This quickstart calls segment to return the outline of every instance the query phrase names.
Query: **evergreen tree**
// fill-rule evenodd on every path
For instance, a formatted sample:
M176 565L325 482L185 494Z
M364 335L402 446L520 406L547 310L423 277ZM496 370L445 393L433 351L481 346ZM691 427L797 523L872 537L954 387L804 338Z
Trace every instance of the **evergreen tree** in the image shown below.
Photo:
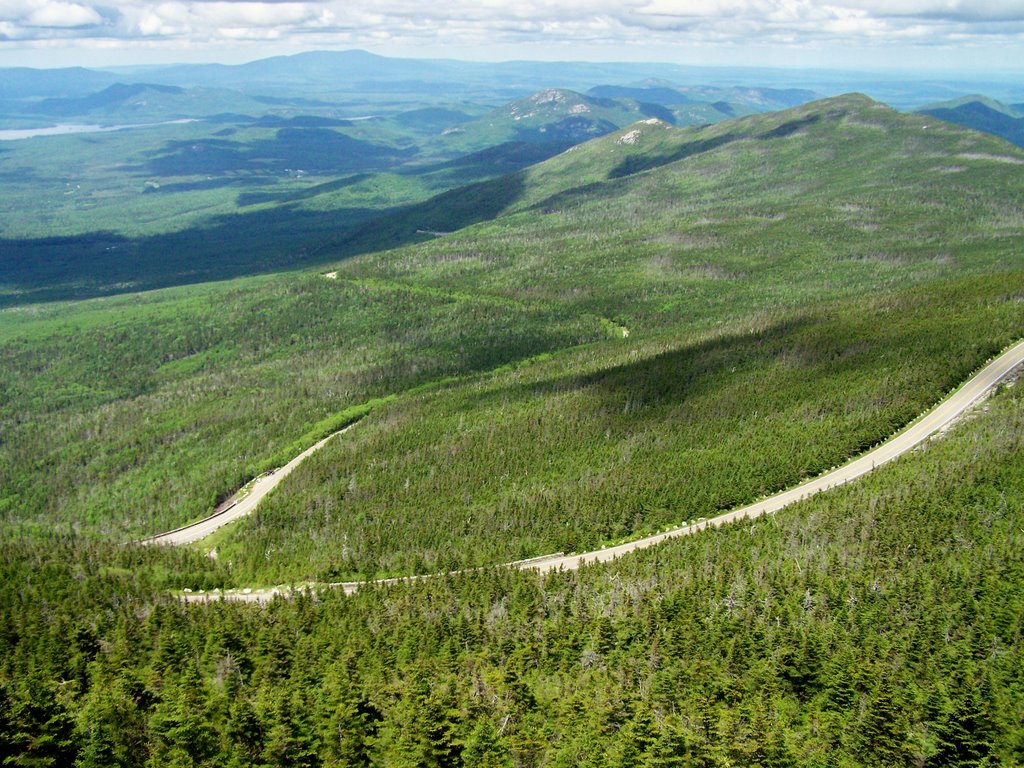
M758 705L751 722L751 748L743 763L760 768L794 768L797 763L795 757L786 744L783 731L777 724L771 722L767 712L765 712L763 705Z
M88 735L83 748L74 764L75 768L114 768L121 765L115 755L114 747L105 728L98 726L89 727Z
M969 686L955 702L951 712L936 727L938 750L929 761L931 765L955 768L973 768L984 765L993 748L992 739L994 729L991 716L974 689Z
M479 768L512 768L513 764L510 752L492 718L489 714L482 712L477 715L475 725L465 741L462 754L463 764L468 767Z
M13 716L13 701L8 691L7 686L0 682L0 765L3 765L16 754L16 728Z
M859 758L867 765L889 768L912 765L912 757L907 739L908 729L905 709L899 701L889 680L885 678L868 704L866 713L859 730Z
M456 726L457 712L450 703L442 685L435 684L433 690L423 670L416 670L402 688L396 702L385 715L378 742L381 752L382 762L395 768L409 767L428 768L453 768L461 764L461 745L456 738Z
M623 727L618 734L616 753L613 764L618 768L635 768L642 765L644 760L649 754L658 739L658 734L656 730L650 710L645 703L640 703L634 715Z
M318 752L318 745L308 723L308 708L300 692L285 692L277 696L266 732L263 754L263 760L267 764L281 768L316 768L320 763Z
M216 753L216 733L211 723L205 687L194 665L186 664L181 676L168 691L168 697L157 705L150 720L150 729L155 739L149 763L154 767L168 765L193 767L202 765Z
M23 680L11 703L8 743L3 749L8 753L4 760L5 765L61 768L73 764L77 757L78 749L74 736L74 722L61 702L57 698L51 686L33 676Z
M321 688L318 705L319 719L321 723L321 740L326 764L361 768L370 765L372 744L380 714L367 698L361 688L359 673L353 658L349 658L331 668Z
M692 765L702 765L701 759L704 754L703 750L692 742L678 716L671 715L665 718L657 738L647 751L641 763L644 768L688 768Z
M229 742L234 764L242 766L254 765L259 759L263 751L264 741L264 732L262 723L256 714L252 706L246 698L239 696L233 702L230 709L225 734Z

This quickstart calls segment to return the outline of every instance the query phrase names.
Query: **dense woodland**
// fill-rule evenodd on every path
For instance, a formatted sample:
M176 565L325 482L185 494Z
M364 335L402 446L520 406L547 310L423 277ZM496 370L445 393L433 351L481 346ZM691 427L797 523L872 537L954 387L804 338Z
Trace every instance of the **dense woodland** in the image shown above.
M582 551L722 512L791 486L870 447L916 417L1009 342L1024 324L1020 271L928 285L873 300L844 301L769 320L752 332L702 334L688 343L667 334L626 345L625 340L588 346L508 371L387 403L302 465L245 524L225 529L201 545L230 564L236 584L334 581L444 571L560 552Z
M617 564L546 577L500 570L361 591L350 598L330 591L258 606L230 603L185 605L158 590L162 568L201 571L202 560L172 551L121 549L64 536L3 544L0 749L8 765L681 766L970 766L1018 764L1023 759L1024 475L1024 398L1014 386L938 441L871 476L757 522L712 530L623 558Z
M543 577L493 567L514 558L597 547L731 508L824 471L884 439L929 408L1024 331L1022 152L1002 142L853 96L694 130L649 121L586 144L503 180L452 191L390 219L380 238L396 248L343 261L351 243L323 241L323 254L342 261L314 272L280 274L75 302L15 303L0 313L0 763L63 766L989 766L1024 762L1024 443L1024 394L1009 384L950 432L873 475L768 517L676 540L605 566ZM136 539L201 517L257 473L280 465L326 434L359 421L284 480L254 515L187 549L139 548ZM484 570L344 594L327 590L263 605L182 603L182 591L439 572L469 566ZM462 227L474 206L488 219L415 245L407 237L443 209Z

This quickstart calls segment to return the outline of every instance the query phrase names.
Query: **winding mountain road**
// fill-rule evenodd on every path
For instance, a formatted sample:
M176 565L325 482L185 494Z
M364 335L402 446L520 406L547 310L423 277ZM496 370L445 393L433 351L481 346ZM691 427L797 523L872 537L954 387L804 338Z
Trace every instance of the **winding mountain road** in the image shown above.
M1012 346L990 362L934 408L888 440L842 466L810 480L757 502L712 518L616 546L580 554L555 554L498 566L545 573L558 570L575 570L584 565L607 562L637 550L654 546L668 539L692 534L707 528L775 512L793 503L853 480L915 448L948 426L987 394L1000 382L1024 362L1024 340ZM292 587L281 586L264 589L248 589L191 593L185 594L184 599L191 602L225 599L252 602L268 601L277 594L286 596L294 592ZM349 594L368 584L386 584L432 578L425 575L365 582L314 583L293 588L328 588L342 589ZM290 468L319 447L322 442L288 464Z
M324 438L292 459L283 467L260 476L252 485L247 495L231 507L191 524L141 540L140 544L181 545L193 543L204 538L225 525L250 514L264 497L271 491L305 459L310 455L319 450L334 437L345 432L355 424L351 424Z

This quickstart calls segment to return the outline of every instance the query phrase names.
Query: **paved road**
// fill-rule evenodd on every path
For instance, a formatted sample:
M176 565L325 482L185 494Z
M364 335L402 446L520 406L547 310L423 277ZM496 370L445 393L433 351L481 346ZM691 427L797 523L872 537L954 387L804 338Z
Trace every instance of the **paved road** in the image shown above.
M216 530L234 521L251 513L263 498L272 490L306 458L321 448L334 437L350 429L353 424L337 432L333 433L296 456L283 467L258 478L247 496L229 509L183 527L142 540L142 544L184 545L201 540Z
M793 488L747 506L706 520L617 546L581 554L565 555L561 553L503 565L507 567L544 573L556 570L575 570L586 564L607 562L637 550L653 546L671 538L688 535L710 527L772 513L800 500L853 480L913 449L950 424L976 403L1016 368L1024 363L1024 340L1010 348L987 365L951 395L907 428L875 448L842 466ZM231 590L226 592L194 593L184 596L187 601L200 601L223 598L251 602L267 601L277 594L288 595L292 590L289 586L265 589ZM328 584L311 584L307 586L339 588L350 594L369 582L345 582ZM431 576L418 576L372 582L382 584L420 580Z
M653 546L667 539L690 534L711 526L719 526L745 518L751 519L777 511L793 503L853 480L913 449L954 421L986 394L1015 368L1024 362L1024 342L1020 342L990 363L945 400L906 429L849 463L793 488L747 506L698 523L620 545L584 554L554 557L522 566L543 573L559 569L574 570L585 564L606 562L633 551Z

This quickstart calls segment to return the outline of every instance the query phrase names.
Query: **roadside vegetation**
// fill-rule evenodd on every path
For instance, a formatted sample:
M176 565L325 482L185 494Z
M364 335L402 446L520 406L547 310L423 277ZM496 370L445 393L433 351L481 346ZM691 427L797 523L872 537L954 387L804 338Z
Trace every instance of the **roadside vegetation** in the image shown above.
M447 571L560 552L582 551L724 511L793 485L867 449L915 418L1017 335L1024 322L1020 298L1024 272L893 293L883 299L821 305L816 312L760 317L757 328L727 329L685 338L663 335L595 344L493 376L390 402L299 467L251 517L197 545L229 561L238 584L333 581Z
M335 591L258 606L230 603L186 606L159 593L159 585L220 567L188 551L118 548L61 535L1 542L0 745L5 758L84 766L203 765L276 766L606 766L703 765L970 766L1015 764L1023 761L1021 625L1024 573L1020 561L1024 403L1016 386L938 440L867 477L764 519L670 541L612 564L546 577L504 570L363 590L348 598Z

